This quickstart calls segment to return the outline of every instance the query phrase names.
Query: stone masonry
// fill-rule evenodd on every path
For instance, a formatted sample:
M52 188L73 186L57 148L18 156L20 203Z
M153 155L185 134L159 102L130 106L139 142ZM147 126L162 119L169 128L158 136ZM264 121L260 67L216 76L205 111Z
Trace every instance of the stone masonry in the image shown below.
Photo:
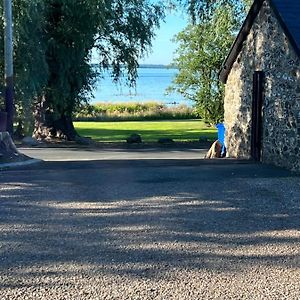
M279 21L270 5L269 1L265 1L258 15L238 57L233 65L227 80L225 92L225 117L227 153L229 157L242 158L250 158L251 149L252 99L253 77L254 71L265 71L263 114L262 150L262 161L280 166L296 171L300 171L300 62L299 58L284 32Z

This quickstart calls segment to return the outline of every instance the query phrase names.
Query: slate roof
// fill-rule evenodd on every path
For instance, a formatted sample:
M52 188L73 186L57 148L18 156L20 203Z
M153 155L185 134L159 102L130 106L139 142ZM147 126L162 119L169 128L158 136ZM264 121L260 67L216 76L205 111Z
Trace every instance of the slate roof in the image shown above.
M298 0L273 0L271 1L274 7L274 9L277 14L281 19L282 24L284 28L287 32L287 34L290 34L289 38L291 38L295 44L297 48L298 53L299 55L300 45L300 1Z
M298 55L300 57L300 0L269 0L272 8L286 34ZM222 70L220 72L220 80L225 84L233 64L242 49L243 43L246 39L259 12L265 0L255 0L253 4L231 49L228 55L223 64Z

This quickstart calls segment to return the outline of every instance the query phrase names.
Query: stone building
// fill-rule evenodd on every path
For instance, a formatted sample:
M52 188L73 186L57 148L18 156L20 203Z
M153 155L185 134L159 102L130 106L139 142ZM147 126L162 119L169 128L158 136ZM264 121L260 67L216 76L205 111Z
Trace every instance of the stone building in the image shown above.
M255 0L243 25L223 65L219 78L226 84L225 93L225 112L224 121L226 128L226 136L227 156L238 158L253 158L260 161L284 167L296 171L300 172L300 0Z

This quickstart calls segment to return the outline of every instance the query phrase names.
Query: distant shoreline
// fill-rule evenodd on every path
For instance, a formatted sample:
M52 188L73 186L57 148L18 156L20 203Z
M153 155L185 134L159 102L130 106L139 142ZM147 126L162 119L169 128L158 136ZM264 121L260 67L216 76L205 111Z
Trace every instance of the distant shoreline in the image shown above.
M180 93L166 93L167 88L172 85L172 81L178 73L178 70L169 68L165 65L155 65L156 68L149 64L141 64L140 68L137 71L136 85L134 87L130 87L127 83L126 71L123 73L120 82L116 84L116 83L112 81L111 73L109 71L102 74L102 77L99 77L99 83L97 83L93 92L93 98L92 102L129 102L144 102L149 100L151 101L155 100L160 102L167 103L173 102L188 103Z
M177 70L178 68L176 66L172 65L156 64L141 64L137 67L140 69L172 69ZM97 64L95 63L93 63L92 66L97 66Z
M142 68L146 69L148 68L155 69L179 69L175 66L171 65L155 64L141 64L140 63L139 68L144 69Z

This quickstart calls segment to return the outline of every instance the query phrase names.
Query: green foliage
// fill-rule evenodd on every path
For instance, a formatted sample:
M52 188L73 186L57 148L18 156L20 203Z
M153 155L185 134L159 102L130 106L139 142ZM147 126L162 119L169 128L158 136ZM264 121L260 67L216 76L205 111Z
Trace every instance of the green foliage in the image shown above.
M48 69L46 62L45 55L46 44L43 38L43 25L44 21L42 12L44 5L43 0L13 0L13 7L14 29L14 71L15 99L17 118L22 118L24 125L28 127L32 126L32 108L34 100L41 91L47 81ZM0 33L0 76L4 79L4 35ZM2 33L4 29L3 18L0 18L0 29ZM0 3L0 12L3 16L3 0ZM0 87L3 91L4 82L0 82ZM4 100L2 97L2 105Z
M100 103L93 105L82 105L79 111L74 114L74 120L81 121L113 121L154 120L161 120L184 119L191 119L197 117L193 110L185 105L180 105L169 107L164 104L156 102L147 102L145 103L133 102L131 103Z
M224 87L220 82L218 76L223 62L233 42L236 32L240 25L241 17L240 13L241 9L241 5L231 4L230 1L224 1L216 2L204 1L206 4L207 11L206 18L203 17L197 24L191 24L183 31L177 35L175 39L180 45L177 51L177 57L174 62L179 69L179 73L174 80L170 90L174 90L180 93L186 98L196 102L196 109L199 117L210 123L215 124L223 120L223 107Z
M118 79L124 70L127 70L129 83L133 83L137 75L138 58L143 55L151 44L151 40L154 34L154 28L159 25L159 20L163 14L160 6L150 4L145 0L118 0L114 1L86 0L75 1L71 0L52 0L47 2L46 11L47 24L46 28L48 45L46 54L50 75L46 88L46 102L48 109L52 111L57 118L66 115L70 116L76 107L90 96L97 77L104 69L110 68L114 80ZM90 65L92 49L97 49L99 57L98 65L96 69Z
M235 8L235 15L243 18L245 12L250 6L253 2L253 0L217 0L219 1L211 0L169 0L169 2L173 8L184 8L187 12L190 18L192 24L194 24L209 20L209 19L213 18L215 11L220 7L226 7L228 5Z
M43 25L44 21L44 16L39 12L43 11L44 3L40 0L13 0L14 24L14 50L15 88L17 99L24 102L24 104L31 98L38 95L46 82L48 74L48 70L45 57L46 41L43 39L44 31Z
M128 82L133 85L137 74L138 59L146 53L150 46L154 33L154 29L159 26L159 22L164 16L162 4L154 4L149 0L18 0L14 0L13 5L14 16L15 82L17 110L23 117L26 112L32 113L32 105L40 102L47 115L57 120L65 116L71 116L73 111L83 102L87 102L96 81L96 77L105 69L111 68L112 78L117 81L123 72L127 73ZM90 63L93 49L98 50L99 58L97 69L93 68ZM0 75L4 73L3 60L3 35L0 35ZM1 17L0 26L3 31L3 21ZM0 9L3 13L3 5L0 1Z
M52 0L46 2L46 6L44 11L46 23L45 24L45 38L47 41L46 58L49 71L49 75L45 89L45 95L46 103L44 104L48 110L52 112L55 118L60 118L61 115L66 114L70 115L72 111L81 100L80 94L90 91L95 74L89 64L90 55L89 52L94 43L93 37L97 30L97 23L92 21L95 16L92 13L89 19L88 16L90 9L89 4L85 1Z

